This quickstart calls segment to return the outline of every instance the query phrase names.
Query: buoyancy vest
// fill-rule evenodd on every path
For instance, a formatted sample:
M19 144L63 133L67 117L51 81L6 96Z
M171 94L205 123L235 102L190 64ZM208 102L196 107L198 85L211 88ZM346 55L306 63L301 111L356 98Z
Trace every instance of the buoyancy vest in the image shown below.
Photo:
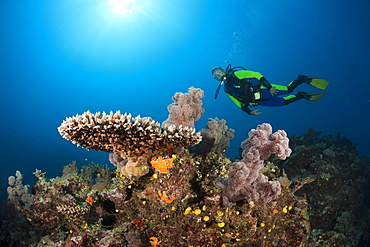
M251 78L243 78L241 79L236 76L235 73L238 70L229 70L226 76L227 79L224 86L225 93L229 94L242 103L247 104L252 106L257 104L257 102L261 100L261 85L259 81L259 78L255 77ZM251 71L251 73L260 73Z

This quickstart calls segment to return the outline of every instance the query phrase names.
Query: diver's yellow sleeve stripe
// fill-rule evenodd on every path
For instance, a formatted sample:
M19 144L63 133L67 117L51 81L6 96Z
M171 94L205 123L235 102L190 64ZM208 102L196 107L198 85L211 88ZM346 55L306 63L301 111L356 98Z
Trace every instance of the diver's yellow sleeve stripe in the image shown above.
M232 101L233 102L240 108L244 105L234 97L227 93L225 93Z
M250 78L257 78L258 80L262 78L264 76L261 73L253 71L245 70L239 70L241 71L236 71L234 72L235 76L239 78L239 79Z

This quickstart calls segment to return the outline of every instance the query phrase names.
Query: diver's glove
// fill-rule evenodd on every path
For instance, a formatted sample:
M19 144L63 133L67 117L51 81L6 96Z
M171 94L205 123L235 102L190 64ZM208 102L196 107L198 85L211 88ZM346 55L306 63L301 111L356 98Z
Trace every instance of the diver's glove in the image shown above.
M257 112L260 110L258 109L254 110L253 109L250 113L250 115L252 115L256 116L261 114L263 112Z

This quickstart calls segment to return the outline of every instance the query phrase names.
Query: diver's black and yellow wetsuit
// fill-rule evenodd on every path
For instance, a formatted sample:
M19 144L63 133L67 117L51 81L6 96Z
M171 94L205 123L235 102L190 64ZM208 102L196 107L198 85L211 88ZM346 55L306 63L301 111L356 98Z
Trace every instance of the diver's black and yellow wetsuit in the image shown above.
M284 97L279 96L291 93L298 86L303 83L309 83L310 77L299 75L297 79L293 81L287 86L278 85L274 84L270 84L262 74L258 72L246 70L229 70L227 73L224 85L224 90L228 97L240 108L250 115L252 110L250 108L258 105L267 106L281 106L286 105L303 98L310 100L311 95L303 92L300 92L294 95L288 95ZM275 95L270 94L270 90L272 87L276 87L277 91Z

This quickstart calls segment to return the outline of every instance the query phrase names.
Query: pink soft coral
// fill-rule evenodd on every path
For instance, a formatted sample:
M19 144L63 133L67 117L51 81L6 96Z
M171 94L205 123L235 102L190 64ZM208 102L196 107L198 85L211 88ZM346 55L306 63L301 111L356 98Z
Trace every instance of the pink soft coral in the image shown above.
M167 120L163 122L162 126L167 127L171 125L187 127L194 128L194 121L198 120L204 112L201 99L204 97L204 91L199 88L190 87L188 90L188 93L177 92L172 98L175 102L168 106L169 115Z
M265 123L248 132L249 138L242 143L241 147L245 149L242 154L243 159L230 165L228 179L219 178L216 183L222 190L222 198L224 206L232 206L238 201L244 199L251 201L259 201L262 203L267 203L277 197L281 192L281 188L278 181L268 181L268 177L258 172L263 166L264 160L267 160L271 154L275 154L278 159L286 159L292 152L288 145L289 143L286 132L282 130L272 133L272 128L270 124Z

